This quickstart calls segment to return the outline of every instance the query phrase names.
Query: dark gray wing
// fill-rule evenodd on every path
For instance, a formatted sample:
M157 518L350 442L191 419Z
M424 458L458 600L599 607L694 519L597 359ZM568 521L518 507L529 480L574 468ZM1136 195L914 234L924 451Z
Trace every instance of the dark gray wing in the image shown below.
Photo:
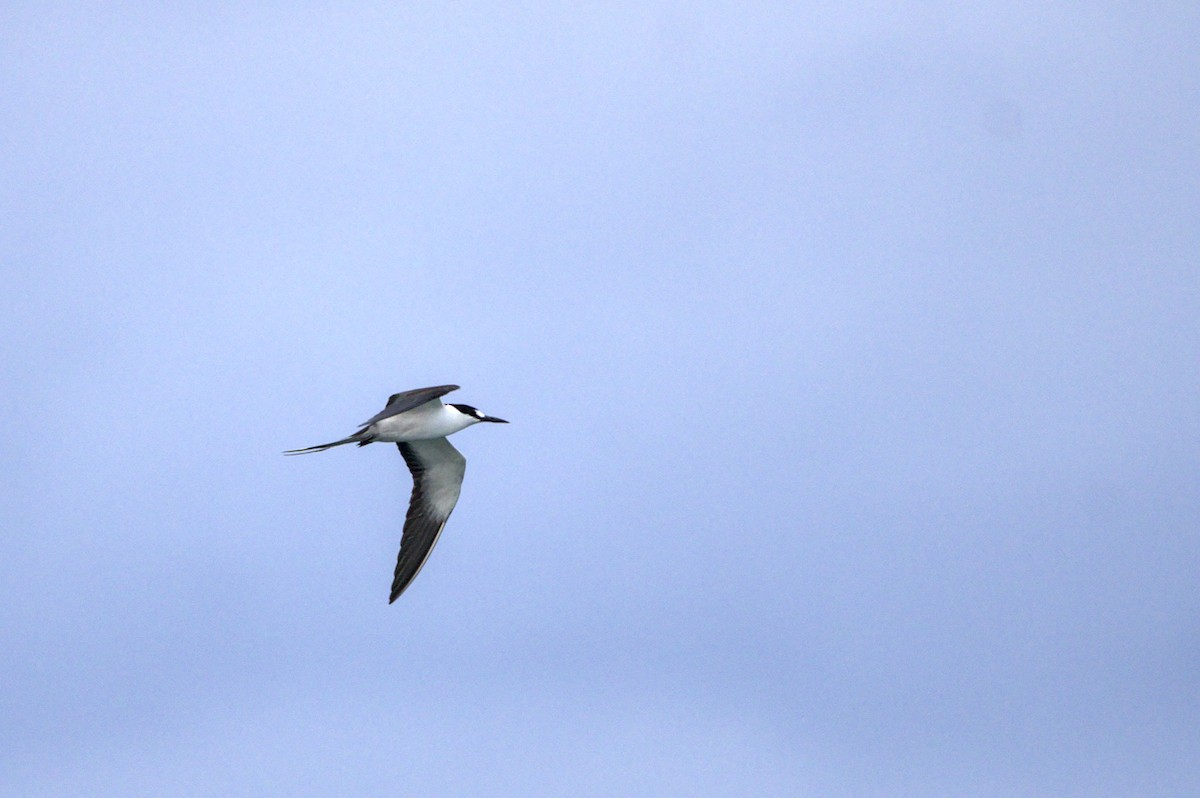
M444 385L412 390L395 394L389 397L386 408L361 425L366 427L382 419L387 418L412 409L431 400L436 399L459 388L457 385Z
M415 578L431 553L458 499L465 470L466 460L444 437L430 440L399 443L397 445L413 476L414 485L406 518L389 600L393 603Z

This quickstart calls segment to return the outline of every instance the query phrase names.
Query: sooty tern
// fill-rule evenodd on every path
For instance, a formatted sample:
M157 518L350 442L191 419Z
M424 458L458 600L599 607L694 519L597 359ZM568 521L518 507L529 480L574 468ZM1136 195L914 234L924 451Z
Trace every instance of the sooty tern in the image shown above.
M285 452L289 455L312 453L351 443L361 446L376 442L395 442L413 476L414 484L406 517L389 603L394 602L415 578L431 553L458 499L467 461L447 440L447 436L480 422L509 423L464 404L443 404L440 397L460 387L456 385L445 385L407 391L392 395L383 410L361 425L361 429L346 438L333 442Z

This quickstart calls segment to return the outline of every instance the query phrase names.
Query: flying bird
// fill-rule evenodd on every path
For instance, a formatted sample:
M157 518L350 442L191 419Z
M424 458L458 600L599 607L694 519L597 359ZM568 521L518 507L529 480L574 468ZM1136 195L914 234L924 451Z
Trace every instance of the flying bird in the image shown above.
M502 419L486 415L474 407L463 404L443 404L441 397L459 388L454 384L412 390L392 395L383 410L361 425L361 429L344 439L301 449L285 451L286 456L324 451L337 446L354 443L361 447L374 442L395 442L412 475L414 483L403 531L389 602L393 603L416 577L431 553L458 499L467 461L447 440L447 436L480 422L509 423Z

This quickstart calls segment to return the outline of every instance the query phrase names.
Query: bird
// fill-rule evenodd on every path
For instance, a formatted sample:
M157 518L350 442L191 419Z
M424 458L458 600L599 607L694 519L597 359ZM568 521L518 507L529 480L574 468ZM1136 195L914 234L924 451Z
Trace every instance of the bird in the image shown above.
M377 442L395 442L413 477L413 487L406 516L388 604L395 602L416 577L429 557L459 497L467 459L446 439L450 435L480 422L509 423L505 420L488 415L469 405L442 402L441 397L461 387L456 385L442 385L400 392L390 396L384 409L359 426L359 430L343 439L300 449L284 451L285 455L309 454L352 443L360 447Z

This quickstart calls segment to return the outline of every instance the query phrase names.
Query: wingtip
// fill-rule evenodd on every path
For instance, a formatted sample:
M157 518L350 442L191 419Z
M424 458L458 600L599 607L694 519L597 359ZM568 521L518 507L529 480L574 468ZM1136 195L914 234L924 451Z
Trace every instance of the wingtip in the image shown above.
M399 584L399 580L395 580L392 585L388 601L389 605L394 603L399 599L412 583L413 579L411 578L402 584Z

